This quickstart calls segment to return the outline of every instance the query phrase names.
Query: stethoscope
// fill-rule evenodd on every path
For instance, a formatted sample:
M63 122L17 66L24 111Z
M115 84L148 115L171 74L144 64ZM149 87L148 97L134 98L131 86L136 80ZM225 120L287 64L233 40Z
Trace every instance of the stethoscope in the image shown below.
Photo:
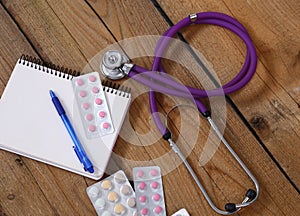
M217 213L227 215L235 213L244 207L251 205L258 198L259 190L259 185L256 179L227 142L218 128L211 118L211 113L200 100L200 98L229 94L238 90L247 84L255 73L257 62L257 58L256 51L248 33L241 23L229 16L221 13L213 12L204 12L202 13L192 14L179 22L167 30L162 36L156 45L153 64L150 74L147 69L141 67L130 63L128 57L124 54L118 51L112 50L106 52L103 57L100 68L104 76L114 80L122 78L125 76L129 77L150 88L149 94L150 108L154 121L163 138L169 142L170 146L173 150L181 159L190 173L209 204ZM158 92L175 96L192 99L196 105L201 114L206 118L216 134L253 182L257 190L250 189L246 192L244 200L240 204L230 203L225 204L225 211L217 208L210 198L206 191L193 170L180 150L173 140L170 132L158 115L158 109L156 103L156 92ZM182 85L167 75L161 63L161 58L172 37L181 29L192 24L210 24L223 27L238 35L242 39L246 45L247 49L246 59L240 72L229 82L221 87L211 90L204 90ZM143 76L138 75L143 74Z

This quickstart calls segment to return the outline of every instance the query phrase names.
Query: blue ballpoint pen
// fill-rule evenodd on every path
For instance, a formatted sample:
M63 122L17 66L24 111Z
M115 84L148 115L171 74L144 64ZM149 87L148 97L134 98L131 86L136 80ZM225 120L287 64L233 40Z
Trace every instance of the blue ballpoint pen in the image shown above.
M53 103L65 126L68 132L71 137L74 144L74 146L73 147L76 154L82 164L83 164L84 168L85 171L89 171L90 173L94 173L93 165L87 156L73 128L66 114L64 109L61 104L58 98L52 90L50 90L50 95Z

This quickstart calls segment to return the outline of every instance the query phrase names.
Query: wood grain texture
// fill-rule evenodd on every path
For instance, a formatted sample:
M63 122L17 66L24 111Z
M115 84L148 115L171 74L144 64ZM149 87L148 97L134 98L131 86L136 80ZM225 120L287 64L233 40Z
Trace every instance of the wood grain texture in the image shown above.
M107 24L109 28L115 30L114 35L119 37L116 39L121 40L135 35L148 34L155 34L158 32L153 32L154 29L161 29L161 26L165 26L167 25L162 25L163 19L153 21L152 19L147 25L140 25L139 19L141 22L145 22L145 18L143 19L144 14L142 8L148 8L150 15L158 17L156 10L150 10L151 6L152 7L150 3L140 3L139 6L135 6L136 2L130 1L125 4L116 2L112 3L106 3L104 7L100 2L95 2L91 1L91 3L98 13L102 15L103 21ZM238 59L237 62L228 61L222 62L223 65L219 66L223 71L228 72L232 70L230 66L225 67L228 62L239 65L240 66L242 62L242 58L238 56L241 54L238 51L234 59ZM140 14L142 17L135 16L133 21L132 21L128 25L127 21L128 20L126 11L130 11L134 14ZM224 41L225 48L221 48L224 52L229 49L232 50L232 47ZM103 17L103 15L113 13L113 10L116 10L116 16L110 17L112 16ZM219 36L221 30L215 29L213 30L218 33L217 36ZM209 40L211 37L206 35L206 40ZM119 26L113 25L118 22L121 24ZM188 83L192 81L184 80L184 83ZM216 41L216 49L218 49L218 44ZM243 145L247 145L247 143L241 142ZM203 44L207 44L207 41L204 41ZM209 31L209 29L204 29L204 31ZM169 71L174 71L172 67ZM163 30L157 33L161 34ZM210 42L207 46L211 46ZM244 48L242 44L240 48ZM220 38L215 39L220 41ZM283 216L286 213L282 212ZM126 20L124 23L122 20ZM134 34L132 36L132 30ZM218 57L214 58L218 60ZM222 73L225 78L225 74ZM193 30L198 31L194 28ZM236 47L234 45L231 46ZM280 199L282 198L276 197ZM152 23L155 22L155 24Z
M112 32L117 36L120 35L121 37L116 39L120 40L131 36L133 35L127 34L126 33L133 31L134 31L135 35L141 35L141 32L144 32L144 34L149 33L153 33L153 29L158 28L156 29L161 28L162 25L159 23L157 26L153 27L154 26L148 24L144 28L140 25L138 24L138 20L142 20L143 23L145 21L144 20L136 16L132 22L128 24L125 22L120 22L123 20L128 20L128 18L126 18L126 11L132 10L131 11L135 14L143 14L141 8L151 8L151 5L146 3L141 3L137 8L139 8L133 11L132 9L136 3L131 2L127 2L127 4L119 4L115 2L115 4L111 4L107 3L103 8L103 4L99 2L95 2L97 3L92 2L91 4L95 7L97 12L102 15L102 18L107 25L108 25L110 29L115 29L116 33ZM107 14L111 14L114 9L116 9L116 16L113 16L113 19L110 15L106 20L106 16L104 19L103 15L107 13ZM118 26L114 25L114 23L118 23L119 22L122 24ZM153 17L158 15L151 11L150 13L153 13ZM150 22L156 22L154 21L150 20L152 21ZM152 32L149 31L150 28ZM121 35L124 34L126 35Z
M169 27L150 1L91 1L87 4L83 1L49 1L41 2L20 0L22 1L3 1L4 6L20 27L20 30L1 7L1 25L5 33L1 34L0 49L5 55L1 55L0 68L6 73L1 73L2 92L17 58L23 53L40 56L45 60L80 70L85 67L91 59L110 44L115 42L113 36L118 40L140 35L153 34L160 34ZM25 158L1 151L0 214L7 215L96 215L85 193L85 187L95 181ZM133 95L137 97L132 103L128 117L128 127L124 127L116 144L111 162L107 170L108 174L121 168L130 176L132 167L136 165L158 164L165 174L163 178L168 215L183 207L187 208L191 215L215 215L206 202L182 164L176 169L171 169L179 160L165 142L161 140L149 113L147 94L137 94L145 90L142 86L127 82L132 88ZM228 201L239 202L248 188L252 186L249 180L222 145L209 162L202 166L200 157L204 150L204 144L210 146L209 150L213 151L216 141L214 137L208 138L209 128L206 121L200 117L199 121L193 121L198 115L192 108L185 111L176 110L170 114L171 120L170 125L176 139L203 182L216 204L221 207ZM225 137L258 179L262 188L262 193L256 204L239 213L239 215L298 215L300 211L298 204L299 195L240 120L232 108L227 106L227 122ZM218 67L225 68L220 79L227 80L226 73L231 74L243 61L239 51L243 49L242 43L235 44L227 40L234 36L225 34L224 39L220 36L225 32L216 29L218 40L224 40L223 52L228 49L235 54L226 58L231 64L223 60ZM184 76L189 71L179 66L166 61L166 68L187 84L200 86L200 82L188 76ZM163 115L174 106L174 99L159 96L159 110ZM139 64L150 67L152 57L135 60ZM186 128L179 128L185 121L191 122ZM246 102L245 106L252 107L252 102ZM266 70L261 63L259 71ZM200 33L196 28L192 28L192 32ZM219 5L226 12L228 8ZM249 88L245 94L251 95ZM102 22L106 24L110 32L105 27ZM91 62L90 67L96 68ZM203 31L210 32L210 28ZM143 48L148 48L146 43ZM237 51L232 50L237 46Z
M0 167L1 171L0 186L0 215L19 215L25 212L32 215L36 215L40 213L50 214L52 211L51 207L31 172L30 168L28 168L22 157L7 152L1 151L0 154ZM1 27L1 34L0 47L1 53L5 53L5 55L1 54L0 69L1 67L1 92L2 92L7 82L11 72L18 57L23 53L34 54L34 51L9 16L2 7L0 7ZM36 202L36 206L32 204Z
M173 22L175 23L188 14L200 11L219 11L233 16L241 22L248 29L256 47L257 47L259 62L256 74L249 84L242 91L242 95L238 92L230 95L234 102L250 123L273 156L287 173L299 189L300 182L300 152L294 150L299 146L300 140L299 101L297 101L300 94L299 89L300 84L298 64L299 48L300 41L298 36L300 23L299 1L265 1L263 4L255 1L243 1L237 5L235 1L213 1L209 3L202 1L191 1L187 2L177 1L158 1L163 9ZM231 33L215 27L196 27L200 30L195 31L196 35L190 34L190 30L182 32L186 38L195 48L203 51L205 56L212 62L214 67L223 83L231 79L240 69L244 56L245 50L239 39Z

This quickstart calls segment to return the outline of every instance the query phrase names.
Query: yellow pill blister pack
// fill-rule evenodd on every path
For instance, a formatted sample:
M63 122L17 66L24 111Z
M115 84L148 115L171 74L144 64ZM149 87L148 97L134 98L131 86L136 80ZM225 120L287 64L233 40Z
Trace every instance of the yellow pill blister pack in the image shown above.
M113 216L117 215L124 216L137 216L136 205L135 193L126 176L124 172L121 170L103 180L92 185L87 188L87 193L96 211L99 216Z

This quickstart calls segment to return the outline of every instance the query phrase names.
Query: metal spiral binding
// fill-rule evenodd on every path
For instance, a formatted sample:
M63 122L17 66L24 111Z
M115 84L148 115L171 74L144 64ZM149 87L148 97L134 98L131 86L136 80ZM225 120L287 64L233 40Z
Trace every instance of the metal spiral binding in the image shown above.
M19 60L19 64L22 64L27 66L32 67L40 71L42 71L47 73L52 74L56 76L71 80L74 76L79 76L80 74L80 72L66 68L53 64L52 63L43 61L38 58L32 56L26 55L23 54L20 58Z
M105 80L102 82L103 86L103 91L113 94L115 94L119 96L128 98L130 97L130 93L131 89L128 87L123 86L119 84L117 84L107 80Z

